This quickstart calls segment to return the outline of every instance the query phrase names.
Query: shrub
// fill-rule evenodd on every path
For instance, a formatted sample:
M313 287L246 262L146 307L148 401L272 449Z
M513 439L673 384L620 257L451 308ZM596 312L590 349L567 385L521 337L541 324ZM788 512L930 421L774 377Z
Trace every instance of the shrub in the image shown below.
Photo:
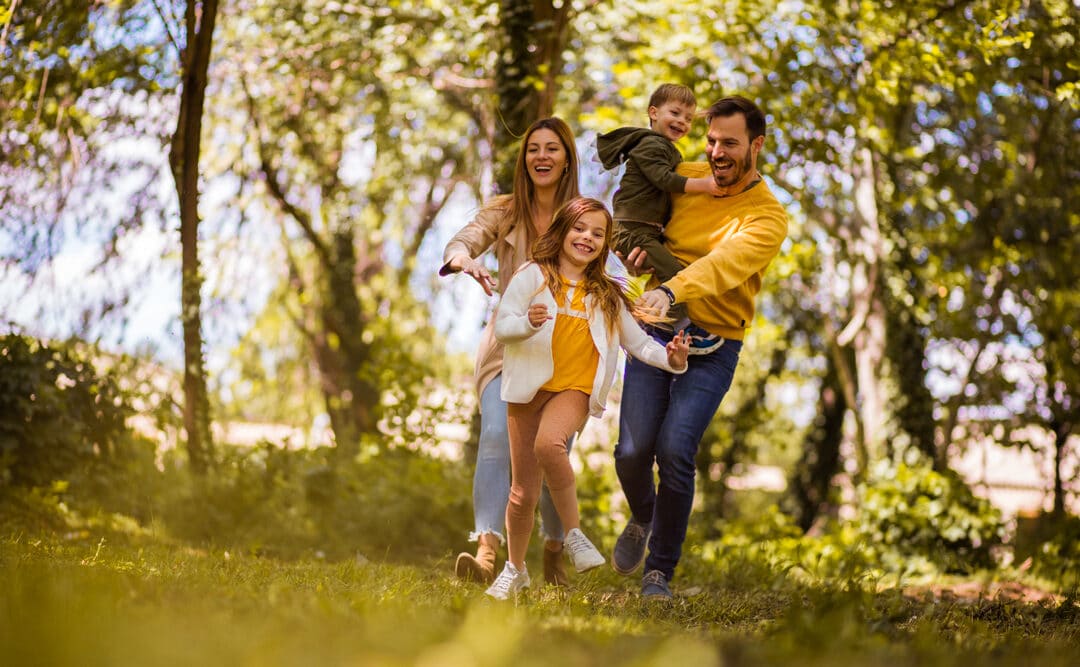
M131 411L114 376L97 370L86 352L73 343L52 345L24 336L12 334L0 337L0 481L22 486L43 486L56 479L63 479L76 469L117 456L125 438L125 418Z
M965 482L952 472L939 473L924 465L911 466L883 461L872 473L868 481L858 486L854 503L856 513L854 519L841 527L842 543L859 546L885 571L897 573L925 571L932 568L959 573L994 566L990 547L1001 543L1004 532L1000 512L986 500L975 496Z
M1063 582L1066 589L1080 587L1080 517L1046 514L1038 517L1039 527L1034 539L1032 558L1033 572L1049 579ZM1018 558L1022 555L1018 544Z
M256 448L223 447L215 467L202 479L185 478L174 493L163 503L161 517L169 532L185 540L282 557L297 557L315 553L334 560L357 555L411 560L442 555L467 535L470 485L464 466L403 449L393 449L361 460L343 461L333 448L289 450L268 443Z

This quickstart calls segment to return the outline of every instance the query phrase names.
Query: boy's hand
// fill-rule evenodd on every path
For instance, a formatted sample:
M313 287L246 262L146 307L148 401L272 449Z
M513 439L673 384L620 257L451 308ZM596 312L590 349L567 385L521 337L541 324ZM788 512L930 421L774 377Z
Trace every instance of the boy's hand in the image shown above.
M646 251L639 247L634 247L625 258L622 254L616 251L616 255L622 262L632 276L637 276L653 272L653 267L648 264L648 255Z
M547 305L535 303L530 305L527 313L530 325L534 328L539 328L544 322L553 319L548 313Z
M686 369L689 351L690 337L683 331L679 331L673 339L666 345L667 357L669 365L674 369L679 370Z

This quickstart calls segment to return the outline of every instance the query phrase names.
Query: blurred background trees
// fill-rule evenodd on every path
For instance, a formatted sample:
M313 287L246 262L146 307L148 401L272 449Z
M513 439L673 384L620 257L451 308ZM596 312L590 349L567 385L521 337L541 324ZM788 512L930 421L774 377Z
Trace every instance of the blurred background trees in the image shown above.
M443 245L485 198L506 186L517 139L538 116L558 113L578 131L585 193L610 197L615 178L589 159L591 136L623 124L644 124L648 94L663 80L692 85L702 106L733 92L759 100L771 122L760 168L791 212L791 236L772 268L734 388L706 438L698 461L703 502L710 517L733 517L747 510L733 500L726 480L755 462L780 466L788 480L779 502L802 531L831 516L842 499L880 478L879 463L924 469L950 480L950 461L981 438L1037 451L1052 468L1051 507L1061 515L1075 496L1080 352L1077 239L1080 223L1079 6L1070 0L843 2L758 0L708 3L473 0L376 3L337 1L231 0L220 3L208 67L199 170L199 246L210 402L223 418L331 426L337 465L377 452L436 443L436 428L470 411L469 344L488 308L463 281L436 278ZM44 339L76 335L112 348L135 348L127 336L149 303L166 302L180 320L180 205L162 181L185 87L184 50L171 42L189 4L166 0L15 0L0 9L0 240L5 328ZM177 327L169 324L147 355L178 360ZM704 129L700 123L680 146L687 159L701 159Z

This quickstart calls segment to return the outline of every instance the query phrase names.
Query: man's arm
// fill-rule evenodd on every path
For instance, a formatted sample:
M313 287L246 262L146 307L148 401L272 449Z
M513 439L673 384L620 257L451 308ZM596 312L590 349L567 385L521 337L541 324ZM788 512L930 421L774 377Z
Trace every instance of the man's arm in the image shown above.
M720 295L744 283L753 275L764 269L778 253L786 234L786 216L755 216L755 221L746 225L737 233L717 246L706 255L686 266L670 280L664 282L658 287L645 292L636 300L636 305L649 311L658 317L665 317L671 307L676 304L705 297ZM641 267L645 253L638 248L627 257L628 264L635 267Z
M692 262L664 285L672 292L677 303L709 296L722 294L745 282L753 275L763 270L778 253L787 233L787 216L778 205L775 210L766 209L753 214L743 225L740 230L716 246L706 255Z

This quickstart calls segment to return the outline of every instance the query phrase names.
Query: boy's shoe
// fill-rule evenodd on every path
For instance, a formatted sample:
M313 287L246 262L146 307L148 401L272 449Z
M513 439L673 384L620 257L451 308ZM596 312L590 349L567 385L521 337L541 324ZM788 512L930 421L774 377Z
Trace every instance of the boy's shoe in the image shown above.
M612 555L612 568L621 575L629 575L642 565L645 558L646 547L651 531L651 524L640 523L631 518L617 540Z
M605 564L605 559L587 537L576 527L567 533L564 544L564 549L568 554L577 572L582 573Z
M529 587L531 582L526 567L519 571L508 560L502 571L491 585L485 592L485 594L499 600L507 600L511 594L515 594L521 590Z
M659 600L667 600L674 599L666 578L662 572L658 570L650 570L643 576L641 594L645 598Z
M714 351L723 345L724 339L720 336L711 333L695 325L691 324L685 328L685 333L691 337L689 355L702 355L710 353Z

